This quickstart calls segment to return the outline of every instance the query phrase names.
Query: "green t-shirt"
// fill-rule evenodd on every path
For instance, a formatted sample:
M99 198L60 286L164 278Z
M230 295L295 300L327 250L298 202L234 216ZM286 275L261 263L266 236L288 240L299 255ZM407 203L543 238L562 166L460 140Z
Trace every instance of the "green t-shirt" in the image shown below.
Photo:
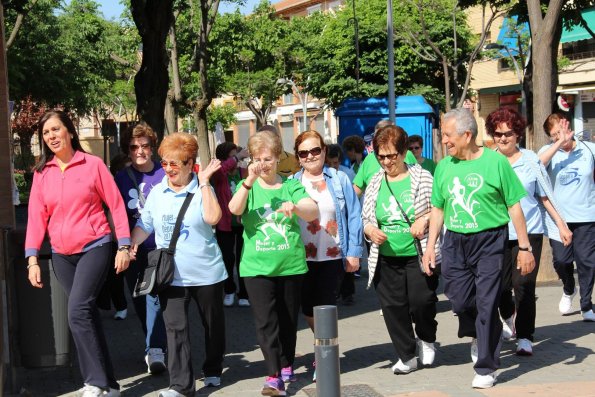
M428 171L429 171L433 176L436 168L436 165L433 160L426 158L424 158L424 161L420 164L422 168Z
M227 174L229 184L231 192L235 192L237 189L237 187L241 185L241 182L242 178L240 174L239 169L238 172L236 172L232 174ZM236 216L232 214L231 219L231 223L232 227L237 227L242 225L240 221L240 217Z
M366 156L364 160L361 164L353 181L353 184L363 191L367 186L374 175L380 170L381 166L373 152ZM405 159L405 164L416 164L417 161L414 155L409 151L407 151Z
M433 206L444 210L444 223L447 229L454 232L466 234L474 233L506 225L509 221L508 208L521 200L527 194L522 184L506 158L501 154L485 148L480 157L473 160L462 160L449 156L440 161L436 169L431 201Z
M263 189L257 181L249 192L246 208L242 216L244 244L241 257L240 276L244 277L257 276L284 276L302 274L307 272L305 249L300 236L300 228L296 214L289 218L277 211L283 202L298 203L301 199L309 197L300 181L294 179L288 180L284 179L280 189ZM238 189L242 186L240 182Z
M379 248L379 254L386 256L413 256L417 255L409 225L404 218L395 198L391 193L387 185L386 180L383 180L380 187L377 200L375 213L379 228L387 235L387 239ZM402 180L393 182L389 182L390 187L412 223L414 221L414 204L411 189L411 178L408 176Z

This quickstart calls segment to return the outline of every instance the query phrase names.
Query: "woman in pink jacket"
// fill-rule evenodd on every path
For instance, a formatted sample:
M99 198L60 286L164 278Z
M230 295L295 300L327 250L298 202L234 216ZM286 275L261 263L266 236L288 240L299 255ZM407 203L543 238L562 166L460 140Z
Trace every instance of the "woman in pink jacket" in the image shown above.
M28 279L34 287L42 288L41 270L38 263L38 252L47 231L51 243L53 271L68 296L68 312L69 324L77 350L80 369L85 383L81 391L83 397L102 396L120 396L119 386L115 378L104 335L96 300L108 273L111 251L111 232L102 204L106 204L113 216L119 248L115 261L116 273L124 271L129 265L128 251L130 244L130 236L127 218L122 198L110 173L100 159L84 152L81 146L73 122L64 112L55 110L44 113L38 124L38 133L43 144L41 160L36 164L30 199L25 248L25 254L28 259Z

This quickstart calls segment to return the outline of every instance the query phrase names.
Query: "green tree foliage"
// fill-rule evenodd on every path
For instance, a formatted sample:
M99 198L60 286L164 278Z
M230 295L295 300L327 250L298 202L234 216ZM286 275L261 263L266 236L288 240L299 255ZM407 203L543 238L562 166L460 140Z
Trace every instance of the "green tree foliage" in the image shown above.
M207 122L209 131L214 131L217 123L220 122L224 130L228 128L237 121L235 116L236 110L234 106L230 104L227 104L222 106L212 106L208 108L207 113Z

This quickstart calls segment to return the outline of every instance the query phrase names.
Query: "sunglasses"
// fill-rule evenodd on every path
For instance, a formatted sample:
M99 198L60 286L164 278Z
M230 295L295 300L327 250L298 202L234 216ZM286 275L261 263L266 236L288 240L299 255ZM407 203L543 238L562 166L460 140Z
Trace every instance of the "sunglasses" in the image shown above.
M131 144L130 146L129 144L129 150L132 152L134 152L137 151L140 147L143 151L148 149L152 146L149 144L140 144L142 145Z
M412 146L408 148L410 149L409 150L413 151L414 150L418 150L422 148L419 146Z
M160 163L162 167L162 168L166 169L168 164L171 169L179 169L182 165L186 165L188 164L188 160L180 162L178 161L168 161L162 160Z
M393 161L397 159L399 155L398 153L392 153L384 155L376 154L376 158L377 158L379 162L383 161L386 159Z
M298 151L298 156L303 159L307 158L310 153L313 156L317 156L321 154L322 152L322 148L320 147L315 147L309 150L302 150Z
M503 137L504 135L506 138L510 138L516 135L515 132L511 131L507 131L503 132L494 132L493 135L494 139L499 139Z

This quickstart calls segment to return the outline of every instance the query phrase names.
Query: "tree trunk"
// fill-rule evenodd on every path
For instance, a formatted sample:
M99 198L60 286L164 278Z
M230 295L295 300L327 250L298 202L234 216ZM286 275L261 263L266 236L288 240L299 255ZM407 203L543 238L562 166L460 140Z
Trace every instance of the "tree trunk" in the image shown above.
M446 112L450 111L451 109L450 87L450 77L449 72L448 63L447 59L443 57L442 60L442 64L444 76L445 88L445 108Z
M168 135L172 133L177 132L177 123L178 113L173 103L173 91L170 89L166 98L165 109L165 135Z
M173 21L173 0L131 0L131 12L142 40L142 64L135 78L135 91L137 102L137 113L140 119L146 122L156 133L161 141L164 134L164 110L169 84L169 77L168 72L169 58L166 49L166 39Z
M193 110L193 114L197 130L199 149L200 164L201 168L206 167L210 161L211 153L209 142L209 135L207 123L207 109L210 101L202 100L198 100Z

